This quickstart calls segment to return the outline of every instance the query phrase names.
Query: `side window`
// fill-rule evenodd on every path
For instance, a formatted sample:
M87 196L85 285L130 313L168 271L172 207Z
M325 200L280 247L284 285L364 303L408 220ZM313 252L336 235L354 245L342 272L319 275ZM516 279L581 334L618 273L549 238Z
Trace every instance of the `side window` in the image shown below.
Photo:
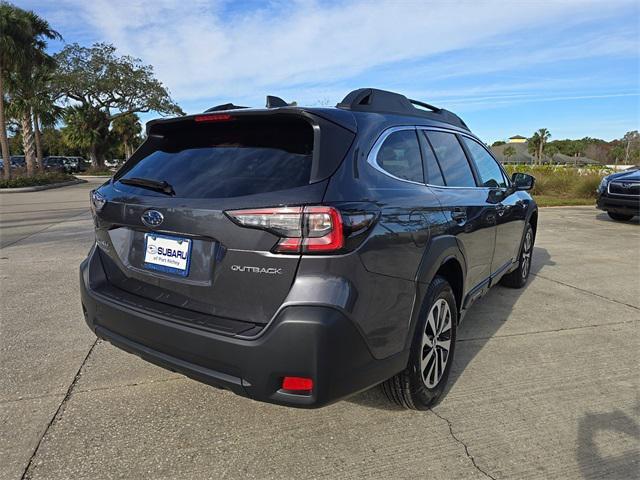
M417 182L424 182L421 153L415 130L402 130L390 134L386 139L379 150L376 159L377 164L383 169L392 175L399 178Z
M466 137L462 137L465 144L470 153L473 160L477 168L482 187L505 187L507 186L501 169L495 159L486 151L484 147L474 140Z
M446 185L440 167L424 130L422 130L420 134L425 136L422 138L424 166L426 177L426 183L431 185L444 186Z
M427 131L426 134L434 150L443 174L447 186L462 187L476 187L475 180L466 156L458 140L454 134L436 131Z

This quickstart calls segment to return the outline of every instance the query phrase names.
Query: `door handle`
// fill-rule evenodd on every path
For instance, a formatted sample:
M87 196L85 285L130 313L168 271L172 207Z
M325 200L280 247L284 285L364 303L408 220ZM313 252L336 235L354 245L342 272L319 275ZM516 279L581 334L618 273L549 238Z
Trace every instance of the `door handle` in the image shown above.
M451 216L453 220L459 223L464 223L467 219L466 211L462 208L458 207L454 208L451 213Z

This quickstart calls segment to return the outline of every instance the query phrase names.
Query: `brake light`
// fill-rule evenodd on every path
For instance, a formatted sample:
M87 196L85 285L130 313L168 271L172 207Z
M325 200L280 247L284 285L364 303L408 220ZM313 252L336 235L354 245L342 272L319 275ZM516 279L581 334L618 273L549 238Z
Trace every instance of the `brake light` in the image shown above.
M344 233L342 217L337 209L327 206L309 206L299 207L267 208L231 211L225 212L234 222L244 227L262 229L270 232L281 237L272 251L279 253L326 253L338 251L344 247Z
M199 115L194 118L195 122L216 122L227 121L234 120L232 116L228 114L209 114L207 115Z
M342 219L340 214L335 208L329 207L305 207L305 213L306 227L305 231L306 237L304 240L303 245L308 252L322 252L340 250L344 245L344 240Z
M313 381L311 378L301 377L284 377L282 383L282 390L298 393L307 393L313 391Z

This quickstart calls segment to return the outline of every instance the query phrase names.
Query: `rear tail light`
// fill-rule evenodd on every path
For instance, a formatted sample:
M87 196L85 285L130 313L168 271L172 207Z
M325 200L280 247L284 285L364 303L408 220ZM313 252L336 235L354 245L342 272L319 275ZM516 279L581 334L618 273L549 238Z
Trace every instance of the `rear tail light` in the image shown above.
M99 213L104 207L106 203L106 198L101 194L95 190L90 191L90 205L91 209L94 214Z
M328 253L338 251L344 247L344 233L342 216L337 209L327 206L309 206L305 207L290 207L257 209L230 211L225 213L236 223L245 227L265 230L281 237L272 251L279 253Z

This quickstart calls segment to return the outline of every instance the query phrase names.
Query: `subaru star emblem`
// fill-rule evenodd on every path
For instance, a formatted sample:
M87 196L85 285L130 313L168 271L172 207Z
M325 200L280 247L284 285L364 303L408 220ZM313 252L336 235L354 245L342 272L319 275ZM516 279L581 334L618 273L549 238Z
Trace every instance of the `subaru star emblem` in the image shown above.
M622 187L626 189L630 188L631 186L631 184L629 183L622 183Z
M148 210L144 212L141 218L144 224L150 227L156 227L162 224L164 219L163 215L159 212L155 210Z

